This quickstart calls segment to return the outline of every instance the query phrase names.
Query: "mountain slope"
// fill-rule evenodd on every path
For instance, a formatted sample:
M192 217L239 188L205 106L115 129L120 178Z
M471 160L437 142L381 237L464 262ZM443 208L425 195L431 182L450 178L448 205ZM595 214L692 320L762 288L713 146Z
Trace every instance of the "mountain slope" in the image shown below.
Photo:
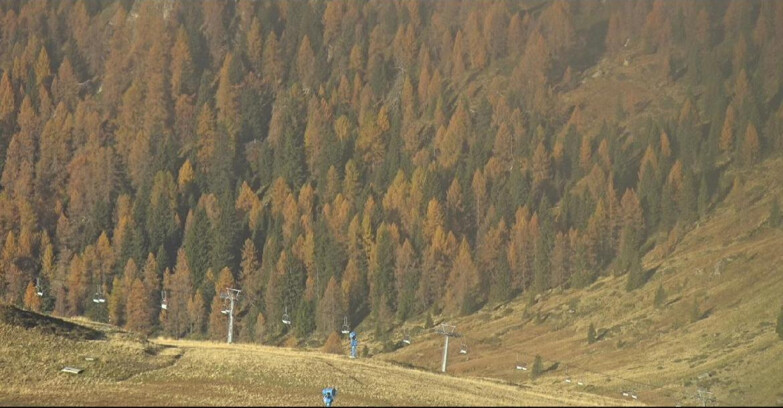
M547 387L557 384L563 391L577 386L563 383L567 372L575 381L578 377L595 393L618 397L622 391L635 390L642 402L668 405L697 403L697 389L711 390L718 402L733 404L769 405L783 403L783 343L774 331L783 291L783 276L778 267L783 259L783 231L767 226L772 199L783 192L783 160L775 159L750 169L732 173L736 181L723 202L676 240L670 253L661 252L666 243L657 247L644 258L644 268L650 276L644 287L629 293L625 289L627 277L603 277L585 290L551 291L536 301L527 303L520 299L493 309L487 308L474 315L451 320L466 337L470 359L464 359L453 345L449 371L463 375L495 377L536 387ZM424 331L410 345L383 357L431 369L439 368L442 338ZM513 370L514 360L518 358L531 364L536 353L543 357L545 369L557 361L561 364L537 381L531 381L528 374ZM590 323L595 325L599 341L588 345L587 336ZM662 307L654 307L658 287L663 286L666 296Z

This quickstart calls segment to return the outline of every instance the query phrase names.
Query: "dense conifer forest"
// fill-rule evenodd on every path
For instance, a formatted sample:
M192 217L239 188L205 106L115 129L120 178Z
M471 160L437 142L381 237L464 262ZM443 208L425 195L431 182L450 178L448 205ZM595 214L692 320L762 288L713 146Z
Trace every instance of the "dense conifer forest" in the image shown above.
M664 251L726 195L736 181L725 176L729 169L753 166L783 148L783 1L355 1L33 1L0 1L0 296L4 302L63 316L83 315L136 331L179 337L224 339L227 331L221 294L228 286L241 289L235 339L276 344L284 337L325 339L347 319L352 328L361 323L382 335L412 316L471 314L481 308L560 287L583 288L602 275L626 276L629 292L645 283L641 259L648 251ZM664 85L681 91L651 115L632 91L599 107L572 103L564 96L592 78L599 61L635 66L623 56L629 50L656 63ZM291 315L292 326L281 323L283 312Z

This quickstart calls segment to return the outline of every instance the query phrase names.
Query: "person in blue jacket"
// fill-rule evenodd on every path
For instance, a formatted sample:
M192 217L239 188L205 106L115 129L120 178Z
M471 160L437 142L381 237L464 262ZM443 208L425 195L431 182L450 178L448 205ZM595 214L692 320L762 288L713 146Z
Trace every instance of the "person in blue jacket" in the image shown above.
M332 404L336 396L337 392L336 388L332 387L327 387L322 390L323 400L326 407L331 407Z
M351 332L349 335L350 338L351 352L350 358L354 359L357 358L357 354L358 342L357 336L355 332Z

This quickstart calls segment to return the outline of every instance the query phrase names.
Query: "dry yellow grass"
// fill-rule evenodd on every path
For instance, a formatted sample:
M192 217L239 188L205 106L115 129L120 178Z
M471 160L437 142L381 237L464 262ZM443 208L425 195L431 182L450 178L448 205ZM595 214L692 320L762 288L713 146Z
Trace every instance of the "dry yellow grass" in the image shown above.
M403 368L378 360L352 360L342 356L265 346L162 339L147 344L119 331L110 332L106 340L76 341L46 335L0 323L0 333L3 361L0 372L6 380L0 392L1 405L321 405L320 392L324 386L335 386L338 390L337 405L440 405L604 405L612 401L587 394L551 395L544 392L484 380L459 378ZM66 364L86 369L81 375L64 374L58 371ZM97 357L97 362L84 362L84 356ZM154 356L144 349L157 351Z

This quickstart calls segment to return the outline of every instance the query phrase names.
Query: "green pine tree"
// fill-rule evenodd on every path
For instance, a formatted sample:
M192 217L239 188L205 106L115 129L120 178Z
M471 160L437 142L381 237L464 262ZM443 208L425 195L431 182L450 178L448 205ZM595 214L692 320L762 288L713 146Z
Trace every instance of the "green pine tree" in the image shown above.
M551 267L550 266L550 261L543 234L537 241L535 247L534 269L533 290L536 293L542 293L547 289L550 276Z
M427 329L432 328L434 324L432 318L431 314L432 313L428 312L426 318L424 328Z
M777 320L776 332L783 341L783 308L782 306L779 314Z
M303 300L297 309L295 320L296 323L295 328L295 333L298 338L303 338L305 337L315 330L316 326L315 317L315 302L313 301Z
M781 224L781 216L780 209L777 197L776 196L773 200L770 211L769 222L770 226L774 228L778 228Z
M709 208L710 200L709 186L708 185L706 175L702 175L699 188L697 204L699 216L704 216Z
M193 223L187 232L184 241L184 247L188 262L193 278L193 284L194 288L200 287L209 266L209 257L211 244L210 235L210 222L204 207L195 210L193 217Z
M661 283L659 286L657 290L656 291L654 299L654 304L656 308L661 308L666 300L666 293Z
M697 300L695 297L692 305L690 313L690 318L692 323L698 321L701 317L701 313L699 309L699 305Z
M220 210L212 229L210 251L210 264L214 271L218 271L227 266L232 271L238 270L237 260L238 260L238 251L241 247L238 237L239 233L239 226L234 205L230 195L226 194L219 201Z
M695 177L692 171L687 170L683 178L683 183L681 187L680 198L679 202L680 206L680 218L686 223L693 222L697 216L697 189Z
M531 372L531 378L534 379L538 378L543 372L543 364L542 359L540 355L536 355L535 358L533 366Z
M639 288L645 284L644 276L644 271L642 267L640 258L637 254L631 256L631 257L626 287L626 291L632 291Z

